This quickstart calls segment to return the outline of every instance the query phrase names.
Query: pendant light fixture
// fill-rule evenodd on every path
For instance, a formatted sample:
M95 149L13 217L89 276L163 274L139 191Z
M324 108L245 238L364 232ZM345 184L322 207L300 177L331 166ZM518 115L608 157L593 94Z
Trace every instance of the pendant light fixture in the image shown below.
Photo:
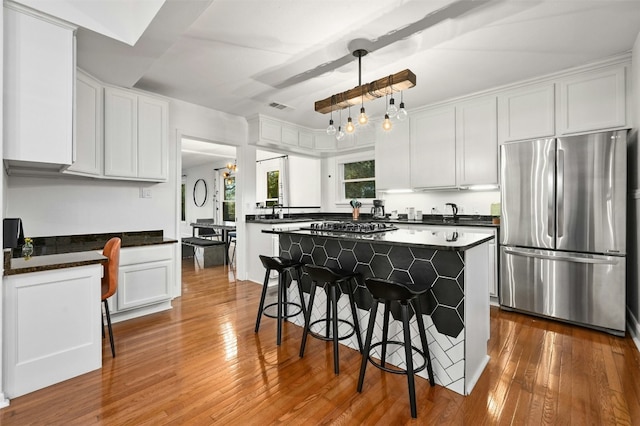
M326 133L330 136L332 136L336 134L336 129L334 125L334 122L332 118L333 107L335 103L335 96L336 95L332 96L331 105L331 112L329 125L326 130Z
M359 85L352 89L332 95L328 98L315 102L315 111L322 113L331 113L329 124L325 131L330 136L334 135L338 141L343 140L347 134L355 133L355 125L364 126L368 124L369 118L366 113L364 102L376 99L385 96L385 114L382 126L385 131L391 130L393 126L391 119L397 119L403 122L407 117L407 112L404 106L403 97L403 91L416 85L416 76L408 69L399 72L368 83L362 83L362 58L370 52L365 48L357 48L352 51L352 55L358 59L358 71ZM356 118L358 123L354 123L351 114L350 107L359 104L361 105L360 112ZM332 114L335 107L340 111L340 122L336 131ZM341 113L344 108L349 108L349 115L343 131ZM401 92L400 110L395 104L394 92ZM353 40L360 46L367 46L371 44L361 43L367 40Z
M392 129L392 123L389 116L388 111L388 107L387 109L387 113L385 113L384 119L382 125L383 130L388 131ZM385 97L385 101L387 99L386 95Z
M408 114L405 108L405 106L403 100L403 91L401 91L401 100L400 107L398 111L397 118L399 121L403 121L407 119Z
M358 49L353 52L353 55L358 57L358 69L359 81L358 86L362 89L361 94L361 105L360 114L358 120L359 125L363 126L368 123L368 118L365 111L364 104L364 86L362 85L361 74L362 65L361 64L362 56L364 56L369 52L364 49Z
M338 130L335 137L338 141L342 141L345 137L345 133L342 131L341 124L342 123L341 118L341 109L340 111L340 122L339 120L340 126L339 124Z
M350 110L350 105L349 108L349 114L347 122L345 129L346 133L351 134L355 131L355 127L352 121Z

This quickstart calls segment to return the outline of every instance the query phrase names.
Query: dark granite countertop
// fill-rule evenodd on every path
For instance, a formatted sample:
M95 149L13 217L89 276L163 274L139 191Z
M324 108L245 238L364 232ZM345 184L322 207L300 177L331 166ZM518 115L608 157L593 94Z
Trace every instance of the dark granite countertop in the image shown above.
M33 256L28 259L22 258L10 258L10 268L5 268L4 275L14 275L26 273L43 271L83 266L107 262L107 257L95 251L88 251L84 252L79 252L60 254L37 256Z
M372 243L383 244L424 247L439 250L447 250L464 251L493 239L493 235L465 232L451 232L440 230L436 227L429 227L425 226L415 230L401 229L390 231L364 234L356 233L327 231L292 229L285 229L263 230L264 233L297 235L341 240L368 241Z
M124 248L163 244L171 244L179 242L174 239L164 237L162 230L152 231L116 232L110 233L39 237L32 237L34 248L33 256L29 260L22 259L21 248L5 250L4 269L4 275L10 275L79 266L103 262L107 259L99 253L110 238L119 237L122 241L121 247Z
M373 219L370 214L361 214L358 222L368 222L372 221L389 223L418 225L439 226L451 226L488 227L499 228L500 224L494 224L492 216L476 215L459 215L456 221L446 219L441 215L424 215L422 221L411 220L410 222L405 215L399 215L398 219L391 219L388 217L384 219ZM256 223L269 224L307 222L331 220L353 221L351 215L346 213L308 213L310 214L289 215L282 219L275 218L269 215L264 218L259 218L254 215L246 215L246 223Z

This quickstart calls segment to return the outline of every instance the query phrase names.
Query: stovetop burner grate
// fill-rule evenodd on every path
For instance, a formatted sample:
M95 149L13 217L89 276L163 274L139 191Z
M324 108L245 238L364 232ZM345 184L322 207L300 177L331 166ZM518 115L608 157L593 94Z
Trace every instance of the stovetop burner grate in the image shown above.
M309 227L301 227L302 230L322 231L331 232L342 232L364 234L377 233L395 230L399 229L391 224L376 222L359 223L357 222L320 222L316 223L312 223Z

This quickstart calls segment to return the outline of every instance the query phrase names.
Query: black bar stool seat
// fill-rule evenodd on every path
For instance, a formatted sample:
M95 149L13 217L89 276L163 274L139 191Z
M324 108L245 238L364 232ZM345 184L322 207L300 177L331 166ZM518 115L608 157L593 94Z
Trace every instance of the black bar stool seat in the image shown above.
M308 274L312 281L302 341L299 356L303 357L306 345L307 336L310 335L319 339L333 342L334 368L335 374L339 374L339 341L346 339L356 334L359 350L362 354L363 349L361 333L353 294L355 281L360 274L350 271L322 266L304 265L303 270ZM325 317L311 322L311 313L314 301L317 283L324 283L328 298ZM338 318L338 311L337 306L338 298L337 291L339 287L348 295L352 316L352 321L342 318ZM347 324L352 328L351 332L341 336L337 333L339 323ZM311 326L325 322L325 335L310 330ZM340 287L343 283L347 287Z
M258 255L261 261L266 270L261 297L256 320L255 330L256 334L259 330L261 319L263 315L268 317L277 319L277 345L281 345L282 325L282 321L300 314L301 313L306 314L304 298L300 281L303 263L289 259L278 257L273 257ZM288 271L293 281L294 277L292 271L296 270L296 277L298 290L300 299L300 303L291 302L287 300L287 292L286 277L285 275ZM265 302L271 270L278 271L277 302L269 303L265 307ZM291 313L288 309L291 306L298 308L295 312ZM269 312L273 307L277 307L275 315Z
M366 367L369 362L381 370L396 374L407 374L411 411L412 418L417 418L414 374L427 368L430 385L435 386L430 355L428 348L425 329L419 300L419 296L423 295L430 289L430 285L420 283L408 285L388 280L376 278L366 278L365 283L374 300L370 314L357 389L358 393L362 391ZM404 338L403 342L388 339L389 316L391 302L396 302L400 304ZM405 354L406 370L399 368L386 368L386 351L388 345L397 345L404 346ZM372 338L379 303L385 303L382 341L372 344ZM415 312L422 349L412 345L409 321L409 306L411 304ZM381 359L379 363L371 357L372 350L377 347L381 347ZM417 367L413 366L413 356L414 352L421 356L424 362Z

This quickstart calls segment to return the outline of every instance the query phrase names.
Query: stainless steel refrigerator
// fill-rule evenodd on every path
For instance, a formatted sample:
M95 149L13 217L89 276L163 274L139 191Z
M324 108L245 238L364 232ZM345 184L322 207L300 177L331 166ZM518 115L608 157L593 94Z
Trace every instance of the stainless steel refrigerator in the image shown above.
M625 330L626 207L626 130L584 135L507 143L501 146L501 232L500 301L501 307L553 318L603 330L616 335L623 335Z

